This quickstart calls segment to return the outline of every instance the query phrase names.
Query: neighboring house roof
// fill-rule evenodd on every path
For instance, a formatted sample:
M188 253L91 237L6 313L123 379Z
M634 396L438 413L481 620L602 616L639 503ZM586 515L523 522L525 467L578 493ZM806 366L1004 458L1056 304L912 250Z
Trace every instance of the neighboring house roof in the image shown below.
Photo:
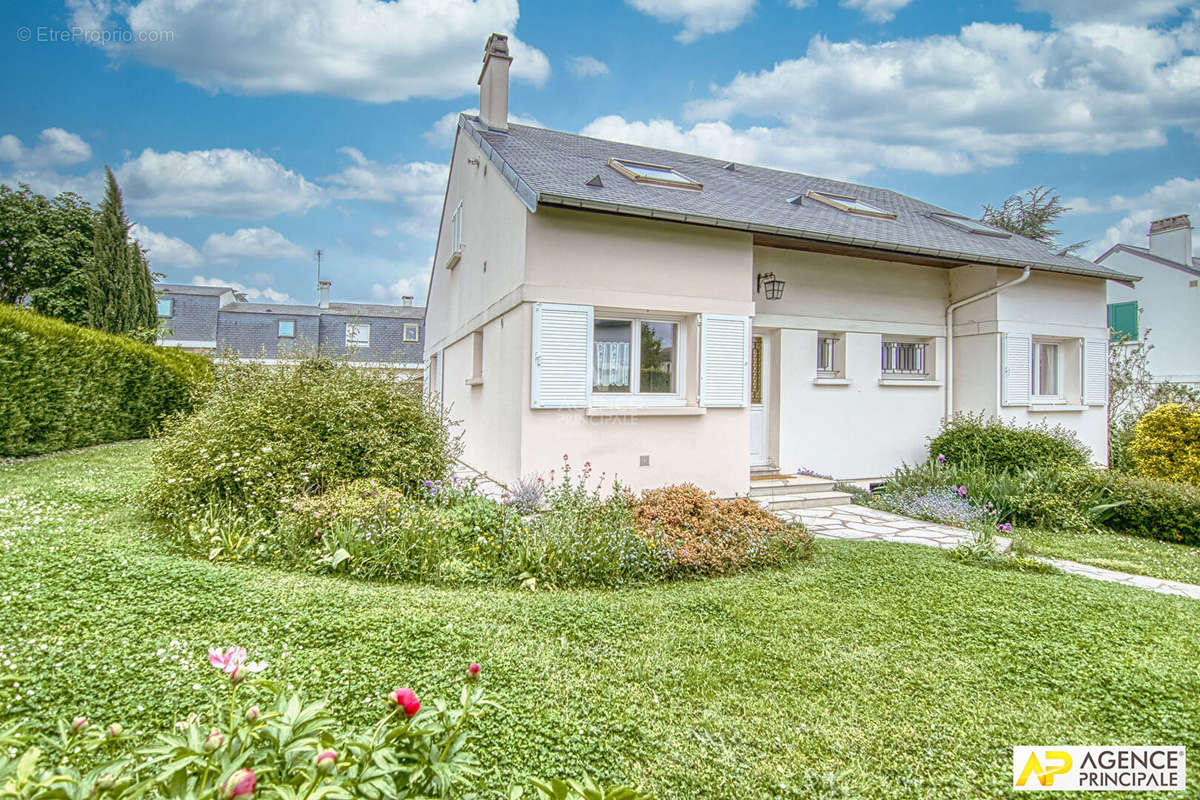
M242 302L228 305L221 309L221 313L258 313L277 314L283 316L320 316L323 310L316 306L276 304L267 304Z
M1021 267L1131 282L1139 279L1073 256L1058 255L1041 243L1016 235L1004 238L966 231L931 217L935 213L965 216L889 190L783 171L510 123L507 132L489 130L474 116L462 114L458 125L481 149L532 212L539 206L556 206L610 212L966 262ZM611 157L666 166L704 185L700 191L636 183L607 165ZM847 213L803 195L810 190L852 197L896 214L895 220Z
M424 307L418 306L400 306L377 304L331 302L328 309L322 309L322 312L328 315L420 319L424 317L425 311Z
M187 295L210 296L217 296L236 291L231 287L187 285L156 283L154 286L155 291L163 291L175 294Z
M1162 257L1151 252L1148 248L1118 243L1096 259L1097 264L1116 252L1124 252L1170 267L1180 270L1193 275L1200 276L1200 258L1193 258L1190 266L1186 264Z

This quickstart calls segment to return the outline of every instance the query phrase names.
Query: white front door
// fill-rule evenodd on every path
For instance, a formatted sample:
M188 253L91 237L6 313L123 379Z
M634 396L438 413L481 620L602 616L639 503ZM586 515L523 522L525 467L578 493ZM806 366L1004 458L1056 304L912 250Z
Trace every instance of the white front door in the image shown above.
M751 343L751 396L750 417L751 421L750 444L750 466L764 466L770 464L769 449L770 434L767 379L770 371L766 368L768 361L767 343L762 335L753 335Z

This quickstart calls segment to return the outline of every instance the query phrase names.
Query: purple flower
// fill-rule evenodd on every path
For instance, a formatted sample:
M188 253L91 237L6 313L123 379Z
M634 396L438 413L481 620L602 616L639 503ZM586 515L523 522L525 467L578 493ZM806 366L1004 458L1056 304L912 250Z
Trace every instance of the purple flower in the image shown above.
M997 526L997 532L1008 534L1012 532L1013 528L1012 524L1008 523L1002 523Z
M946 458L944 454L938 454L936 458L936 463L940 464L944 464L946 462Z
M956 494L961 498L965 499L968 495L968 491L966 485L957 487Z

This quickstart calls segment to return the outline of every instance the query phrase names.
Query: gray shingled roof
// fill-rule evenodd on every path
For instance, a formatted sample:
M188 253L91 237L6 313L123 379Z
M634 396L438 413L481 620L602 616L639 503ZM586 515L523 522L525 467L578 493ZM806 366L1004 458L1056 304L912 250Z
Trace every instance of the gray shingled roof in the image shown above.
M1096 259L1097 264L1115 252L1127 252L1164 265L1169 266L1194 275L1200 276L1200 258L1192 258L1190 266L1186 264L1169 259L1153 253L1149 248L1126 244L1118 243Z
M240 302L222 307L221 312L248 313L271 313L283 315L308 316L379 317L414 319L421 319L424 315L424 308L416 306L398 306L375 304L351 303L330 303L329 309L323 309L317 306L306 305L272 304Z
M231 287L187 285L176 284L156 283L153 288L157 291L168 291L175 294L206 296L219 296L226 293L236 291Z
M739 163L729 170L726 161L509 123L508 132L490 131L474 117L460 114L459 125L481 148L532 212L540 205L570 207L655 218L976 263L1017 266L1131 282L1139 279L1076 257L1058 255L1041 243L1015 235L1005 238L967 232L929 216L933 213L956 213L889 190ZM704 185L697 191L634 183L606 164L613 157L667 166ZM857 198L898 216L894 220L847 213L806 197L798 205L788 201L813 189ZM599 174L604 186L591 186L587 182Z

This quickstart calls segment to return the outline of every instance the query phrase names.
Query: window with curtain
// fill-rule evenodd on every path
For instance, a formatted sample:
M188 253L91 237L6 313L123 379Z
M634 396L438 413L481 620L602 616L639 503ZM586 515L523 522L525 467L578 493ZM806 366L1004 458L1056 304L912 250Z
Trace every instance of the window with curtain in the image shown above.
M677 392L677 349L678 323L654 320L595 319L593 331L593 393L610 393L673 394Z

